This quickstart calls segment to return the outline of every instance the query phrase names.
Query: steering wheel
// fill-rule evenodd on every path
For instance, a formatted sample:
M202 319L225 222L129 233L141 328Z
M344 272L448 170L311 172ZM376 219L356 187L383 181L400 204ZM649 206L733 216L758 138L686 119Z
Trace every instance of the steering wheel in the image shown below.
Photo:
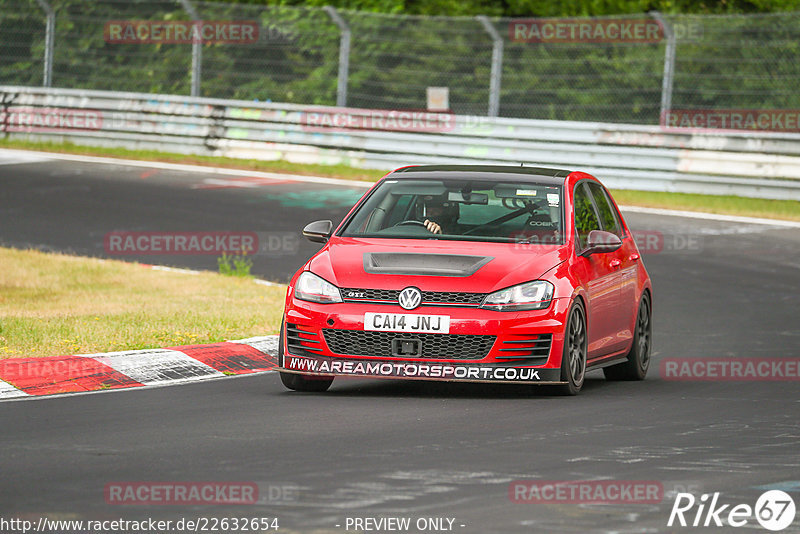
M393 226L395 226L416 225L420 226L425 227L425 224L423 222L415 220L406 220L398 223Z

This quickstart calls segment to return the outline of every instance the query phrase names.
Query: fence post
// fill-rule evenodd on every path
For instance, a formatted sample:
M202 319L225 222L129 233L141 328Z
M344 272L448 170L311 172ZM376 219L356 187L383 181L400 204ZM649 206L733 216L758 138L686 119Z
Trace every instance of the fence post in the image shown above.
M200 96L200 85L202 74L202 39L193 39L192 46L191 86L190 92L191 96L195 97ZM190 16L194 22L201 21L199 14L189 0L178 0Z
M651 10L650 14L663 28L667 41L665 50L664 69L662 84L661 106L660 111L659 124L666 120L667 114L672 108L672 97L674 74L674 68L676 53L676 38L672 26L665 20L660 12Z
M483 26L492 39L493 43L491 72L490 81L488 116L492 117L496 117L499 111L503 56L504 41L486 15L479 15L475 17Z
M337 101L336 105L340 107L346 107L347 103L347 95L349 71L349 62L351 35L350 29L346 22L339 14L333 6L328 5L323 8L328 14L340 30L341 34L340 39L338 80L337 87Z
M43 87L52 87L52 75L53 65L54 43L55 21L55 13L53 9L46 0L37 0L38 4L46 12L46 36L45 41L44 64Z

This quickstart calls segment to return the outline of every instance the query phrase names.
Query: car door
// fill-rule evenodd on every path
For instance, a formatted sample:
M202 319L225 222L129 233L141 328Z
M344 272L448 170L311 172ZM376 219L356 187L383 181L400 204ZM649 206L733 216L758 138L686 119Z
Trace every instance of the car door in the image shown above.
M586 182L598 213L602 229L618 236L623 242L622 247L616 251L605 254L609 260L609 265L615 270L614 279L618 289L613 316L614 325L612 329L614 338L608 346L614 350L621 350L627 347L632 337L632 319L637 305L636 298L638 258L631 237L623 235L622 225L604 187L596 182Z
M593 230L602 230L599 216L586 180L575 185L573 200L576 235L575 243L576 253L576 268L584 282L587 301L588 361L599 358L616 351L619 344L617 337L620 324L616 314L619 303L619 270L616 262L617 256L612 253L598 253L585 257L579 256L586 247L589 233Z

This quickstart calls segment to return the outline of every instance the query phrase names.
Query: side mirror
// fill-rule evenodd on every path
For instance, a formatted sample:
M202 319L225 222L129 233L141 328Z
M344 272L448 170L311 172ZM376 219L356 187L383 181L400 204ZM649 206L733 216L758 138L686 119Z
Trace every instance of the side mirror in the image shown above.
M621 239L616 235L609 232L598 230L594 230L589 233L587 241L587 247L581 254L581 256L586 257L596 253L608 253L618 250L622 245Z
M309 241L319 243L326 243L331 233L333 225L331 220L321 220L312 222L306 225L302 231L304 237L306 237Z

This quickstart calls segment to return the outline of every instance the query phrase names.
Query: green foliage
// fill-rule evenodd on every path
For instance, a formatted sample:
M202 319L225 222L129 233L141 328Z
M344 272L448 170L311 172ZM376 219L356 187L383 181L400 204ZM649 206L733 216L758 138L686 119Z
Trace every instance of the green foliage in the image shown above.
M340 31L320 6L333 3L352 29L347 106L374 109L425 109L427 86L449 86L451 110L458 114L485 115L488 107L492 51L492 40L472 15L485 14L495 17L567 17L621 14L644 18L649 10L660 9L671 23L700 27L700 37L678 40L672 103L674 109L800 109L800 94L795 89L800 81L800 13L746 16L730 14L800 9L800 0L567 0L558 3L546 0L359 0L253 1L243 2L193 2L204 20L257 20L263 32L257 44L203 44L200 96L317 105L336 105ZM511 18L493 18L493 24L504 40L499 114L504 117L655 124L659 122L665 43L542 43L514 42L510 37ZM104 25L111 20L190 20L175 0L110 1L49 0L56 12L53 86L60 87L167 94L190 94L192 44L115 44L104 41ZM45 44L44 12L29 0L0 0L0 85L41 85ZM289 141L296 132L289 126L281 133ZM726 16L699 16L685 13L714 13Z
M43 30L43 15L27 5L3 5L7 2L0 2L0 59L0 84L7 80L13 80L21 85L41 85L43 80L43 53L44 47ZM36 31L43 31L41 40L36 36Z
M252 278L251 272L250 274L253 263L247 256L247 252L243 250L240 255L229 255L223 252L222 256L217 260L220 274L239 277Z
M263 5L269 4L315 6L333 5L337 8L395 14L409 14L455 16L468 16L482 14L490 16L531 17L596 16L646 12L652 10L675 14L680 13L716 14L729 13L760 13L799 10L800 0L574 0L506 0L500 2L486 0L225 0L230 2Z

